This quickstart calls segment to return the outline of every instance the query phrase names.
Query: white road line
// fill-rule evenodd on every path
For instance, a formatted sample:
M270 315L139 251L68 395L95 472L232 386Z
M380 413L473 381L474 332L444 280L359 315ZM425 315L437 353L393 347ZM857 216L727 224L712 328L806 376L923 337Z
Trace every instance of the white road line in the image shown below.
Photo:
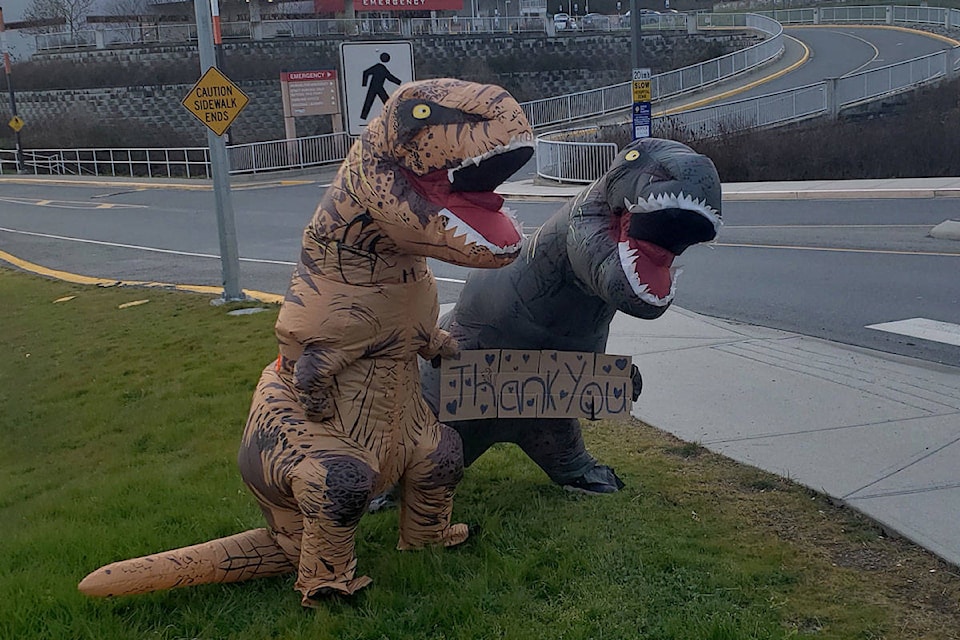
M960 346L960 325L951 323L932 320L924 318L913 318L904 320L868 325L864 328L879 330L952 345Z
M157 253L201 258L220 259L220 255L173 250L129 244L103 241L26 231L0 227L1 232L81 243L128 249ZM296 262L240 257L241 262L287 266L295 266ZM435 277L435 280L445 282L460 284L465 284L465 280L451 278Z

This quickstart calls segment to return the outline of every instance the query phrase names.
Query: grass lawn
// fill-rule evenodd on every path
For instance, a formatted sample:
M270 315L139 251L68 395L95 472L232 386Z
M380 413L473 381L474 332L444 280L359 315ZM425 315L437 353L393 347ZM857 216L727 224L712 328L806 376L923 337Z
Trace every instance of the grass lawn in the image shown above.
M335 598L318 610L302 610L291 576L239 584L205 586L110 600L87 599L75 589L80 578L103 564L264 526L258 509L239 479L234 457L258 372L276 354L272 328L277 310L234 317L202 296L154 290L84 287L0 269L0 639L284 638L341 639L530 639L943 638L960 638L960 577L955 569L907 542L889 538L867 520L785 480L737 464L640 423L596 423L586 430L589 449L616 469L628 486L616 495L588 498L556 487L514 447L497 447L469 469L459 490L454 517L480 528L461 549L396 552L396 512L366 516L357 540L360 568L375 583L352 599Z

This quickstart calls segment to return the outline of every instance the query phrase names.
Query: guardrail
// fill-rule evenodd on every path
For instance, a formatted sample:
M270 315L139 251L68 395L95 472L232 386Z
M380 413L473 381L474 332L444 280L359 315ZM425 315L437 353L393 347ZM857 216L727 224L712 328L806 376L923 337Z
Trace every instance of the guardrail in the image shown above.
M255 41L282 38L312 38L330 36L384 35L388 36L447 35L489 33L553 33L553 19L543 16L517 16L421 18L365 18L345 19L279 18L266 15L259 22L239 21L221 23L221 32L224 39L251 40ZM196 40L196 25L188 22L176 23L133 23L97 28L88 28L35 35L35 43L38 51L90 48L100 49L137 44L178 44ZM670 14L658 16L643 16L642 31L664 31L687 30L687 19L694 19L691 14ZM588 25L581 23L577 27L560 31L559 35L593 31L623 31L629 29L628 21L615 19Z
M697 14L698 23L703 29L736 27L753 29L766 35L767 39L745 49L697 64L652 76L651 81L651 97L655 101L699 90L775 59L783 52L782 26L772 18L753 14ZM627 109L632 106L631 81L567 95L527 102L522 105L532 126L539 128L598 116Z
M563 182L590 183L603 173L617 155L618 147L615 143L563 141L540 138L537 142L536 156L537 164L537 172L540 177Z
M690 110L664 117L654 117L654 131L696 138L708 137L747 129L771 127L817 117L838 115L841 111L915 88L960 73L960 46L852 75L764 95ZM847 7L775 11L765 15L782 23L811 24L833 21L843 23L889 23L897 21L943 25L960 28L960 10L922 7L882 7ZM601 176L609 165L595 162L597 155L592 143L566 141L573 131L548 134L537 139L537 158L542 152L551 162L541 171L538 159L538 176L566 182L587 183ZM558 146L563 146L564 161L557 165L553 160L559 157ZM594 174L584 170L586 166L594 167Z
M960 69L960 46L955 48L843 78L654 119L655 127L703 136L744 128L767 127L825 115L948 76ZM651 89L655 101L702 88L773 59L782 51L782 23L812 24L830 19L842 22L888 22L894 19L960 27L960 10L917 7L840 7L834 8L784 10L760 14L698 14L702 28L747 27L760 30L770 36L763 43L700 64L654 76ZM210 177L206 148L184 148L176 149L95 149L34 151L48 160L55 157L57 170L74 174ZM353 139L343 133L315 137L235 145L228 149L233 174L309 167L342 161ZM543 128L624 110L631 106L630 82L521 104L534 128ZM616 152L594 142L574 142L568 139L549 140L541 136L537 141L538 173L545 178L588 183L604 172ZM0 171L17 170L14 152L0 150ZM43 172L43 161L30 165L35 173ZM583 158L574 157L580 147Z

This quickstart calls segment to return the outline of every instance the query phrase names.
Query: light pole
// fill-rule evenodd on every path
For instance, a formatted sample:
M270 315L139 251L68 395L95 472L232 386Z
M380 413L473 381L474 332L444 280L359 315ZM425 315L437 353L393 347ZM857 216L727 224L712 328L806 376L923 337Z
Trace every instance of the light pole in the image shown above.
M5 34L6 30L2 7L0 7L0 50L2 50L3 63L4 67L9 97L11 114L12 118L18 117L14 88L12 82L12 67L6 43L6 38ZM19 128L16 128L15 135L16 153L18 172L25 173L26 169L24 156Z

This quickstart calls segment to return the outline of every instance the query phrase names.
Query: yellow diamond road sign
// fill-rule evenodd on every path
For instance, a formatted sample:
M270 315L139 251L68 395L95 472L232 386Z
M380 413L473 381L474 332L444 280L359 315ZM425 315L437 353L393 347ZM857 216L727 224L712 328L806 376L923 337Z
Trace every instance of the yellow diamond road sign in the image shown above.
M14 116L8 123L9 127L15 131L18 132L25 126L25 122L22 118L18 116Z
M204 124L217 135L222 135L248 103L250 99L221 72L215 67L210 67L203 75L183 100L182 104Z

